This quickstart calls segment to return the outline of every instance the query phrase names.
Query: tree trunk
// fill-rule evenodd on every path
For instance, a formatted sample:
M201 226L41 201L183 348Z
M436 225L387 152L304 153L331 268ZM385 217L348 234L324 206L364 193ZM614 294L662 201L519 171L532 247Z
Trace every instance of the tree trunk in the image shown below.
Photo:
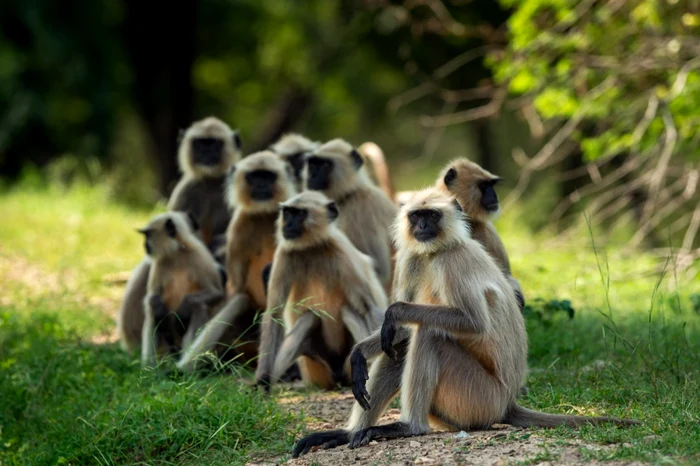
M188 127L193 118L193 91L191 77L196 51L195 41L196 27L196 0L184 0L176 4L160 1L127 0L124 36L134 75L134 96L138 110L146 124L153 148L150 156L158 178L158 190L166 197L179 176L176 157L177 147L177 136L179 129Z

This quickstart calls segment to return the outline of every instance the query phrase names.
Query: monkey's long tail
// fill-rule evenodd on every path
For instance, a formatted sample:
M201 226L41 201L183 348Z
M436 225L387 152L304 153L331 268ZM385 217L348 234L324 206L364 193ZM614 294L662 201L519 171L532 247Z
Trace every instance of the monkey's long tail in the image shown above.
M370 142L364 142L359 148L360 152L371 161L379 185L389 198L393 200L394 196L393 186L386 161L382 150L376 143Z
M638 425L640 421L613 417L596 417L549 414L531 410L513 403L507 412L504 421L504 423L519 427L538 427L551 428L561 426L576 427L585 424L596 424L611 423L621 426Z

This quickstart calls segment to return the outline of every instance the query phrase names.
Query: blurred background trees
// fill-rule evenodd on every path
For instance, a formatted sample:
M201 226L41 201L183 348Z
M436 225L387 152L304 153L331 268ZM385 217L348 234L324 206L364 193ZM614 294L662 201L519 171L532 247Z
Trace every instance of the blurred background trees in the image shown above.
M246 153L263 148L286 131L299 131L319 140L342 136L356 144L372 139L385 150L399 188L408 189L433 180L438 165L455 156L468 156L505 177L513 188L507 200L527 204L527 224L535 228L552 223L565 230L585 206L593 222L609 231L631 227L632 244L666 247L671 239L693 260L697 255L700 218L698 186L700 75L700 2L693 0L500 0L303 0L186 0L182 2L107 0L101 2L4 0L0 5L0 172L5 180L17 179L27 167L40 167L39 174L69 180L76 174L109 184L116 198L130 202L149 202L168 193L177 177L175 158L177 132L194 120L213 113L241 130Z

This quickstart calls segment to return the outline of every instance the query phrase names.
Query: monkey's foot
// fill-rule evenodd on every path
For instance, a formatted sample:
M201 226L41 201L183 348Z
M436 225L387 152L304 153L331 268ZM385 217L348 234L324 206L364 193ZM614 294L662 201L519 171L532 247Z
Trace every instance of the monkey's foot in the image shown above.
M318 446L324 449L334 448L348 443L349 439L349 432L345 430L332 430L334 431L321 432L315 433L301 439L297 443L293 451L293 457L296 458L309 452L313 447Z
M401 422L396 422L391 424L380 426L373 426L354 433L349 442L349 448L355 448L368 445L373 440L382 438L387 439L409 437L423 434L424 432L417 431L408 424Z

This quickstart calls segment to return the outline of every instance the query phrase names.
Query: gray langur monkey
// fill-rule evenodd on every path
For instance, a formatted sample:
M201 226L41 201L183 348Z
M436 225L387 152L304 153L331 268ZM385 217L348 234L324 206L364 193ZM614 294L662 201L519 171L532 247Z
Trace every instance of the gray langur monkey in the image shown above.
M296 188L299 193L303 190L303 181L302 174L304 166L306 154L320 146L319 142L312 141L303 135L296 133L286 133L280 139L270 146L269 150L277 154L287 163L292 167Z
M155 216L144 228L137 230L145 236L145 249L152 262L148 279L147 295L144 299L145 318L142 333L142 365L147 366L155 364L157 354L177 352L191 343L198 329L204 325L225 298L224 280L220 267L204 244L196 235L195 221L192 216L179 212L169 212Z
M524 307L525 302L519 282L512 275L508 254L502 241L491 221L501 212L498 197L494 188L501 178L487 171L477 164L461 157L449 163L442 171L436 182L436 186L456 198L466 215L471 231L472 238L480 243L493 258L506 276L515 291L521 311Z
M371 258L359 251L335 225L339 212L334 202L320 192L306 191L280 204L280 212L277 225L277 246L271 271L266 313L263 318L256 383L267 386L280 379L287 369L298 359L302 381L331 390L338 383L349 383L350 379L348 356L353 345L367 337L380 326L387 303L386 295L375 273ZM286 332L279 320L284 320Z
M356 345L351 355L353 390L356 400L346 429L312 434L298 441L292 455L296 457L317 446L328 448L346 444L351 448L367 445L372 440L420 435L430 432L432 422L450 430L484 429L497 422L522 427L576 426L587 423L611 423L630 426L638 421L608 417L591 417L548 414L523 408L515 402L527 370L527 340L524 321L509 283L493 259L465 228L462 209L450 198L435 188L418 192L404 205L395 223L394 238L397 245L397 259L394 289L396 302L387 309L381 330ZM398 422L377 427L376 421L399 391L401 395L401 416ZM367 359L375 359L368 373Z
M370 179L363 167L364 157L347 142L341 139L334 139L322 145L307 155L303 173L306 189L320 191L335 202L340 212L337 225L360 251L372 257L380 281L385 285L391 284L392 268L391 257L392 253L389 229L398 209L393 203Z

